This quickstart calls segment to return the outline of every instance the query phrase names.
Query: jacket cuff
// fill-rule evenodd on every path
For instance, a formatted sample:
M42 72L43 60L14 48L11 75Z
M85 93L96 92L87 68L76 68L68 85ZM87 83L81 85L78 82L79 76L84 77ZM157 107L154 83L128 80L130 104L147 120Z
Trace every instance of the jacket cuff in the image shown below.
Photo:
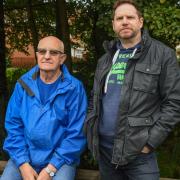
M166 138L168 136L168 132L163 131L155 127L153 127L150 131L150 135L148 140L147 143L149 145L154 149L156 149L161 143L162 145L162 143Z
M29 163L30 161L28 157L21 157L14 159L12 156L12 159L15 163L18 168L23 164L25 163Z
M54 157L52 157L52 158L49 163L52 164L58 171L65 163L65 161L61 159L60 161L58 158Z

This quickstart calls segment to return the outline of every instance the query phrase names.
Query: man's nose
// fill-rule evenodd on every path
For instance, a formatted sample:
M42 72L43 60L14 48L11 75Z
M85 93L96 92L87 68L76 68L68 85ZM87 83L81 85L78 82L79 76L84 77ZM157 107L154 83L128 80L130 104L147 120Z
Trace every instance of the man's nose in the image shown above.
M47 50L44 56L46 59L50 58L50 52L48 51Z
M122 20L123 24L128 24L128 19L125 17L124 16Z

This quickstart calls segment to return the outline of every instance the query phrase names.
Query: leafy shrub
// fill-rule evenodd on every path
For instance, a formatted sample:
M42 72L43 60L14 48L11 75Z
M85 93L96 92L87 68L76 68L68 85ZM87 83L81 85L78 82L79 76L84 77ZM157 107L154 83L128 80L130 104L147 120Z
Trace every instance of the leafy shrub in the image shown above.
M73 68L73 75L83 82L85 88L87 93L87 95L89 95L91 90L92 90L94 78L95 69L96 67L96 63L93 58L91 54L89 52L89 58L88 56L87 60L83 61L83 60L78 62L74 62L73 65L72 70Z
M12 92L14 88L15 84L20 77L22 75L27 72L27 69L15 68L7 68L6 72L7 80L7 86L9 95L11 95Z
M20 76L26 72L27 72L27 69L13 68L8 68L6 69L7 83L7 87L9 96L11 95L14 88L15 84L17 80L18 78L19 80ZM4 122L1 122L0 127L0 133L1 131L0 138L0 144L1 148L3 146L3 142L6 135L6 133L4 129ZM2 148L0 150L0 160L7 160L8 158L7 154L4 152Z

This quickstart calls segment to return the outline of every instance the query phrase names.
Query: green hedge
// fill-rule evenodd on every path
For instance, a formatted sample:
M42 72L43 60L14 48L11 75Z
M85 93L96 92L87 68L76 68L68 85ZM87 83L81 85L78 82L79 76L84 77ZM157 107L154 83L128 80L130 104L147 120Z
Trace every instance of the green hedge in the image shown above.
M15 84L20 77L22 75L29 70L26 69L18 68L7 68L6 72L7 80L7 86L9 94L10 96L14 88Z
M14 88L16 82L19 77L27 71L27 69L13 68L7 68L6 71L7 81L7 85L9 97L10 97ZM0 133L1 131L0 138L0 147L4 146L3 145L4 139L6 135L6 133L4 129L4 124L3 122L5 121L1 121L0 128ZM6 154L5 153L1 147L0 150L0 160L7 160L8 158Z

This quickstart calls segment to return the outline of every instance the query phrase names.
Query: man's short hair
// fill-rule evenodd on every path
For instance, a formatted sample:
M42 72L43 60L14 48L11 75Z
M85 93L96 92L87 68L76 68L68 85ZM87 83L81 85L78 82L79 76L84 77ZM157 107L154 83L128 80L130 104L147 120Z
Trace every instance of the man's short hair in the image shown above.
M112 16L114 19L115 12L118 7L123 4L129 4L133 6L134 6L137 11L138 16L141 17L142 17L142 14L139 7L138 6L135 1L131 0L118 0L114 3L113 8L113 16Z

